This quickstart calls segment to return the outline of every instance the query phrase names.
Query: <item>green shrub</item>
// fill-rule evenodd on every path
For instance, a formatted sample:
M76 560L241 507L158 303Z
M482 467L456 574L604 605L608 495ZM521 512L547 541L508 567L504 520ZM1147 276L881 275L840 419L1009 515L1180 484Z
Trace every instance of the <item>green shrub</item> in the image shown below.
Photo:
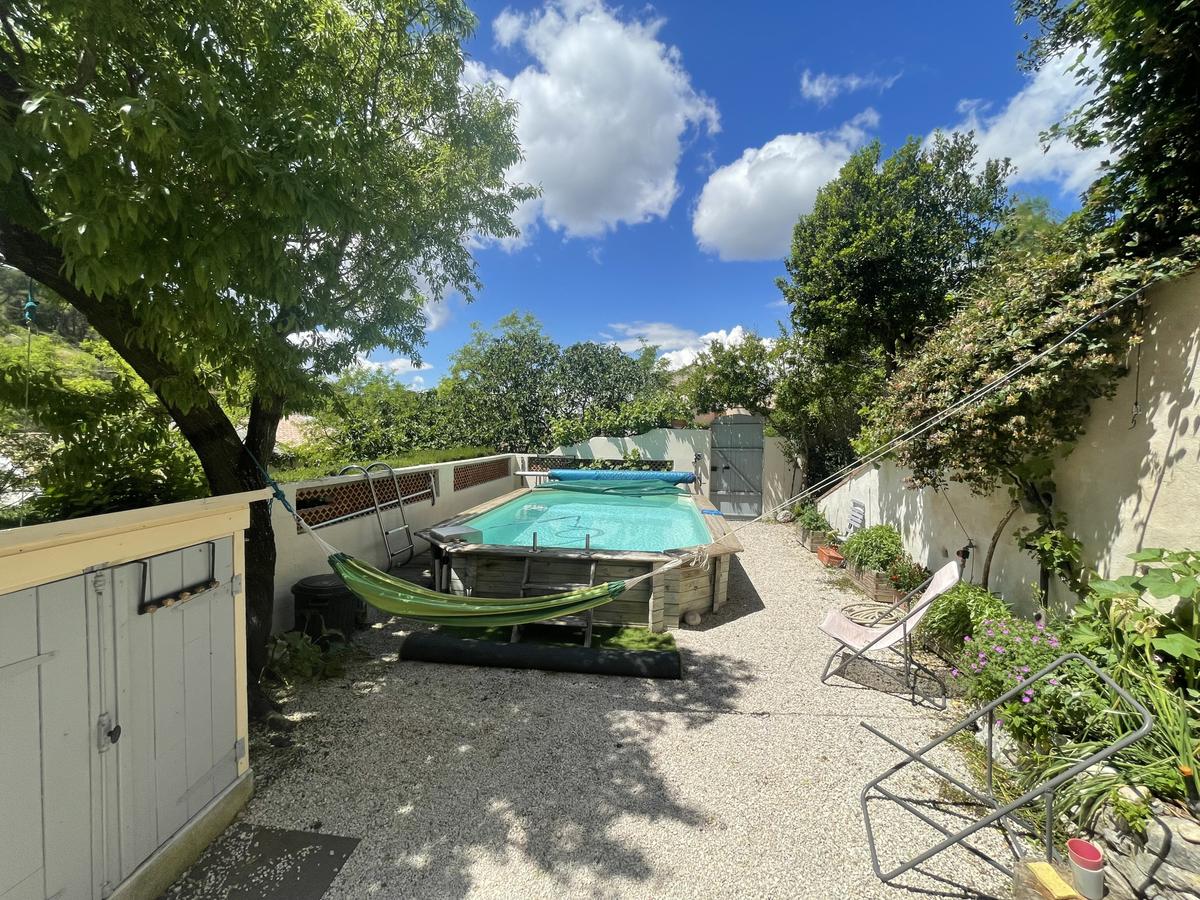
M911 559L909 555L905 554L894 559L887 569L886 574L892 587L898 591L906 593L915 590L929 578L929 572L925 567Z
M319 462L310 457L300 456L304 464L271 466L272 475L278 482L296 482L313 480L335 475L347 464L367 464L376 460L322 457ZM496 451L485 447L458 447L442 450L417 450L399 457L380 460L393 467L421 466L493 455Z
M877 525L857 531L843 542L841 550L848 563L860 568L884 572L895 560L905 557L901 536L895 528L889 525Z
M817 505L811 501L798 506L794 511L796 524L800 527L810 531L823 532L828 532L832 530L832 526Z
M922 634L950 652L958 653L967 636L974 635L983 621L1009 615L1010 611L1006 601L976 585L961 582L935 600L921 621L920 628Z

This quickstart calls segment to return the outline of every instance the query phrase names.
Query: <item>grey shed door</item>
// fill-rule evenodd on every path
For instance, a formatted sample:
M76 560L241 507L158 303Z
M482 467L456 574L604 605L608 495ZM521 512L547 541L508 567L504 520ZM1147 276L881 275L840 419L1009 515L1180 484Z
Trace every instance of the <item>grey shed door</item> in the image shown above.
M232 541L224 539L0 596L0 834L0 900L105 897L193 815L237 777ZM140 598L161 599L215 577L222 585L182 604L138 616ZM121 728L116 743L100 739L101 722Z
M716 419L711 427L712 453L710 484L710 498L723 515L738 518L756 517L762 511L763 422L752 416L731 415Z

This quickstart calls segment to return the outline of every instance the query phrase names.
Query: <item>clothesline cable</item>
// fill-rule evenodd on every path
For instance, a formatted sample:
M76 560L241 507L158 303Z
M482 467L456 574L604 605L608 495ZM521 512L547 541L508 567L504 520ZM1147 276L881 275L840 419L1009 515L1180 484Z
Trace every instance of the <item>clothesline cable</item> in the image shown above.
M1132 291L1109 304L1055 342L1028 359L1018 364L986 384L968 393L958 400L838 470L819 480L802 491L765 511L753 519L740 523L725 535L731 535L782 510L825 491L856 471L893 453L922 436L983 398L1008 384L1018 376L1084 331L1151 287L1167 279L1161 276Z
M987 384L968 393L958 400L815 483L804 490L731 529L714 543L736 534L743 529L801 501L822 493L858 470L883 458L907 445L986 396L998 390L1079 334L1152 286L1165 279L1159 277L1116 300L1040 352L1013 367ZM338 551L319 536L297 512L288 500L282 489L253 454L244 448L273 492L274 499L278 499L303 529L331 556ZM626 580L626 589L666 571L685 565L700 566L707 562L710 550L704 547L686 553L648 572Z

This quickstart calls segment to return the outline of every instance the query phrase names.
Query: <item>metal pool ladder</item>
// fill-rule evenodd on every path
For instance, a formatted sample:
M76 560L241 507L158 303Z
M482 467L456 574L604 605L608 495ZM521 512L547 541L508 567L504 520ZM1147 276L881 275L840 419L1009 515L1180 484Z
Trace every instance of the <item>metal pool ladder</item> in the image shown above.
M387 558L386 569L408 563L415 555L415 546L411 528L406 519L404 504L428 492L436 503L435 483L431 473L429 488L410 495L402 495L395 469L383 461L378 461L366 466L355 464L346 466L338 472L338 476L360 473L365 479L371 495L374 511L380 530ZM394 499L381 503L375 486L373 472L385 471L391 477L394 488ZM388 529L383 518L383 511L394 506L399 510L401 525ZM404 542L393 545L392 538L403 531ZM404 557L397 561L398 556Z
M1009 844L1018 859L1024 858L1028 852L1018 839L1021 834L1033 834L1029 828L1014 820L1013 813L1030 802L1044 797L1045 815L1044 845L1048 860L1055 857L1053 827L1055 822L1054 793L1057 788L1092 766L1101 763L1148 734L1154 719L1147 709L1086 658L1078 654L1065 654L1024 680L1006 693L917 750L913 751L864 722L863 727L905 755L904 759L867 783L860 795L860 804L865 824L872 865L877 876L886 883L915 868L933 856L958 844L1011 878L1013 870L967 842L967 838L986 827L997 824L1003 828ZM1029 687L1051 675L1067 663L1075 661L1085 666L1119 698L1140 720L1140 725L1117 741L1104 747L1052 778L1037 784L1012 801L1002 805L993 793L993 744L996 708L1014 700ZM980 806L990 810L987 815L956 831L952 831L882 784L913 763L921 765L968 796ZM868 804L873 798L893 802L942 835L943 840L886 872L882 870ZM925 758L925 754L986 718L986 787L982 793Z
M574 590L595 585L597 570L597 560L591 560L589 568L589 577L587 583L557 583L533 582L531 570L533 556L526 556L524 560L523 573L519 596L523 597L527 596L527 591L532 590L551 593ZM583 647L591 647L593 634L593 610L589 609L577 616L566 616L546 621L569 625L582 624L584 628ZM521 638L521 625L513 625L509 643L519 642Z

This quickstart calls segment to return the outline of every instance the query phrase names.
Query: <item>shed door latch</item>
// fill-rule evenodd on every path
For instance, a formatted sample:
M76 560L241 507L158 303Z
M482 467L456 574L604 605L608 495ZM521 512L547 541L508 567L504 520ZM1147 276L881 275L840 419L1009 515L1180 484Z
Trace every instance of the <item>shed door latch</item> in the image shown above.
M106 713L99 716L97 722L97 747L100 752L104 752L117 743L121 736L122 730L120 725L114 725L110 714Z

